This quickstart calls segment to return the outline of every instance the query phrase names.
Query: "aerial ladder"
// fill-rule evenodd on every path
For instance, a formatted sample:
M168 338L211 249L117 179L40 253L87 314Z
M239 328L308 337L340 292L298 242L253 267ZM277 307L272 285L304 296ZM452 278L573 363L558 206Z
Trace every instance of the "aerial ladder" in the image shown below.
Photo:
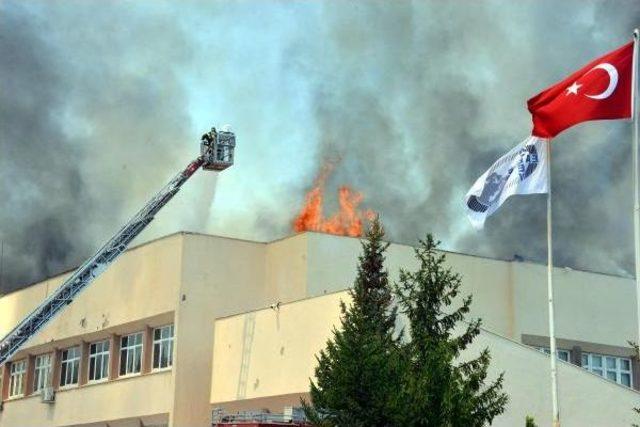
M141 233L154 217L178 192L184 183L201 167L206 170L221 171L234 164L235 134L226 126L219 130L213 128L202 136L200 143L200 156L191 162L167 184L105 244L91 257L86 261L59 287L0 341L0 367L20 350L23 345L76 298L79 293L89 285L115 261L127 248L130 243Z

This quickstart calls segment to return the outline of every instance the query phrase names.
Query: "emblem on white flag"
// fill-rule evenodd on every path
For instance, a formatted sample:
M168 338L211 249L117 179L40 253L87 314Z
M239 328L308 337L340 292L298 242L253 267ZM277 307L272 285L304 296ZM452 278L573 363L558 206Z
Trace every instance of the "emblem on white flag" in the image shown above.
M468 217L475 228L482 228L487 217L494 213L510 195L521 194L536 194L548 192L547 162L547 152L545 144L550 140L530 136L499 159L481 176L476 181L465 197Z

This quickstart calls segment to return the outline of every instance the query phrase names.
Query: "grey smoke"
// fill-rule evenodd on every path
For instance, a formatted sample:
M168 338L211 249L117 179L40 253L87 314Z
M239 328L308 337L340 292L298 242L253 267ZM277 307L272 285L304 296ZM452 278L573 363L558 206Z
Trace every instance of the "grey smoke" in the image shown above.
M0 54L2 58L0 102L0 197L3 207L0 213L0 239L4 241L3 280L4 290L45 277L76 265L94 250L190 159L184 156L179 143L192 139L184 92L179 83L178 72L181 64L190 61L183 32L173 26L169 16L147 16L143 10L127 11L112 7L95 8L84 2L68 2L59 8L49 4L4 2L0 6ZM124 12L128 22L120 21Z
M526 137L531 127L524 101L596 57L628 41L634 26L640 22L640 5L636 2L590 2L464 2L368 3L368 7L343 7L336 3L326 11L327 37L324 47L335 60L317 70L316 117L323 132L324 152L340 152L344 161L334 177L335 182L349 182L366 194L367 205L380 212L392 240L411 243L428 231L436 234L448 249L512 260L515 254L532 261L546 262L546 210L545 196L513 197L487 224L483 232L474 232L465 220L461 198L471 185L497 158ZM555 260L557 265L622 274L633 272L630 124L622 122L602 122L571 129L554 141L553 173ZM305 71L312 73L315 64Z
M75 266L124 222L155 191L194 156L197 136L216 119L232 123L239 136L237 165L219 177L198 173L142 239L185 229L267 240L291 233L290 225L324 157L342 159L329 181L327 195L334 194L341 183L364 192L366 206L381 213L391 240L412 244L427 232L434 232L447 249L509 259L516 253L532 261L545 261L545 201L543 196L513 198L488 222L483 233L473 232L464 216L462 197L473 182L495 159L526 137L531 125L524 101L591 59L626 42L640 19L640 3L633 1L480 1L476 2L196 2L177 5L167 2L0 2L0 140L0 237L4 242L3 291ZM633 272L629 124L621 122L584 124L561 135L554 143L553 175L556 264L622 274Z

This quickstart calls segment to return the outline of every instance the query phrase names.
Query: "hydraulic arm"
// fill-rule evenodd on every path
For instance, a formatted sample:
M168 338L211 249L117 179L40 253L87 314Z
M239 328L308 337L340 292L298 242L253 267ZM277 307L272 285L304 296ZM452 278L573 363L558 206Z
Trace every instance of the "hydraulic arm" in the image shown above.
M213 127L211 131L203 136L201 142L201 155L178 174L147 203L139 212L90 258L85 262L57 289L0 341L0 366L10 359L25 343L41 329L67 305L71 303L78 294L90 284L103 272L126 250L128 246L154 218L155 214L170 201L183 185L201 166L206 169L220 171L232 165L235 145L235 136L232 132L223 130L218 132Z

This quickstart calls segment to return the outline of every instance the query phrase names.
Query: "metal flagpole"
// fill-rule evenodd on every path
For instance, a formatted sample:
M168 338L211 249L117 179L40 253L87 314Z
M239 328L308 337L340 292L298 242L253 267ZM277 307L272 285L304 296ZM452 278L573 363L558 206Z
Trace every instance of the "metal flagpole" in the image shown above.
M552 191L551 168L551 139L546 140L548 192L547 195L547 240L548 262L547 276L548 292L548 305L549 325L550 347L552 398L553 422L554 427L560 427L558 395L556 359L556 346L554 316L553 287L553 256L552 233Z
M633 34L634 38L633 60L632 67L632 117L633 137L632 145L633 167L634 191L634 232L635 254L635 267L636 289L638 332L638 339L637 343L640 344L640 217L639 182L638 151L638 117L637 98L638 54L638 40L640 33L638 29L635 29Z

